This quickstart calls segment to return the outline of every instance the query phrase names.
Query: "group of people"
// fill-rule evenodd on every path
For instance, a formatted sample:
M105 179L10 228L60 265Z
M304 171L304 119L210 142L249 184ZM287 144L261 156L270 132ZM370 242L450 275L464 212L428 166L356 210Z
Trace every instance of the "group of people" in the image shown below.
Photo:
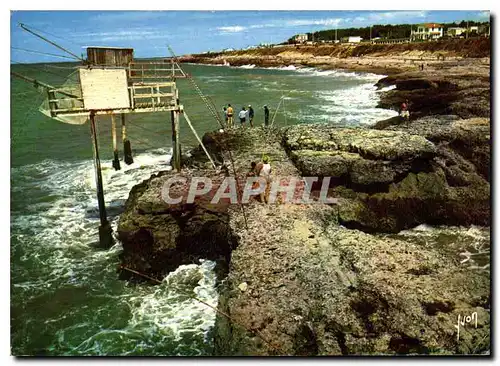
M253 122L255 114L254 110L250 104L248 107L243 106L238 113L238 117L240 121L241 126L245 127L246 122L249 121L250 127L254 127ZM228 106L224 106L223 110L225 117L226 125L229 129L234 127L234 116L235 112L230 103ZM264 105L264 126L269 126L269 110L267 106L268 105Z

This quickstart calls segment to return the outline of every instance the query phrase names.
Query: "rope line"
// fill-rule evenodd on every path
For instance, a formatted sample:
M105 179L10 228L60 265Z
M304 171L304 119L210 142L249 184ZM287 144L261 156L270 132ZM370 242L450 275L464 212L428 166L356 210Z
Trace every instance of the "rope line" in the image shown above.
M29 66L29 64L23 63L13 60L10 61L16 64L22 65L25 67L38 72L44 72L56 76L65 80L66 81L69 76L64 76L60 74L43 69L41 66Z
M40 54L45 55L62 58L74 60L74 57L64 56L65 55L60 55L49 53L33 50L26 49L17 47L11 46L11 49L18 50L30 53Z

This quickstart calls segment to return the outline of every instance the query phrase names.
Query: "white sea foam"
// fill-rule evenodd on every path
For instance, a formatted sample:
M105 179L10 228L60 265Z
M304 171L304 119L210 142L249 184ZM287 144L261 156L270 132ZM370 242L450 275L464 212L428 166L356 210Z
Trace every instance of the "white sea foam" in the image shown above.
M292 65L286 65L288 66L270 67L260 67L263 69L277 70L290 71L296 71L298 68L296 66Z
M71 314L81 311L77 326L60 326L56 336L58 340L51 349L59 349L58 353L87 355L140 354L159 354L165 351L165 342L180 349L168 351L177 354L201 354L206 333L216 319L214 311L190 299L183 299L181 293L172 289L176 278L198 277L197 284L192 290L205 301L216 306L217 296L214 285L213 262L207 261L199 265L182 266L168 277L163 285L125 287L120 291L108 294L108 287L115 277L115 286L123 286L115 271L121 246L118 242L111 250L97 250L92 247L98 240L97 230L99 223L93 166L92 161L68 162L46 160L40 163L11 169L13 176L23 176L36 177L31 184L53 199L49 202L34 202L31 209L12 213L12 235L18 243L12 249L14 255L19 256L21 263L25 262L26 268L35 268L36 276L31 272L23 274L23 265L13 269L15 278L19 279L13 285L16 301L28 301L51 293L55 296L68 287L73 289L90 288L89 297L110 297L107 302L90 312L81 310L83 303L72 309ZM103 182L108 216L115 232L119 215L111 213L113 206L123 206L131 188L158 171L170 169L171 153L163 149L135 155L133 164L128 166L122 162L120 171L114 171L109 161L103 162ZM108 321L115 318L113 312L119 308L130 308L129 323L96 331L104 318ZM67 321L49 316L43 320L45 325ZM86 328L87 340L79 339L74 333ZM107 276L106 283L102 282L102 276Z
M184 265L168 275L160 285L148 288L142 287L129 292L125 298L130 310L130 317L125 327L118 329L105 329L90 336L74 348L72 352L82 355L95 354L103 355L108 354L120 355L157 354L164 344L176 345L174 349L170 350L170 355L201 355L206 354L206 344L210 342L206 337L207 333L213 325L216 311L192 297L195 297L214 307L217 307L217 295L215 287L214 261L204 261L199 265ZM115 338L120 338L121 348L116 349ZM130 345L123 347L124 339L130 338ZM142 342L136 342L137 337Z
M379 91L370 83L347 88L327 91L320 91L316 93L317 98L325 101L325 103L311 106L313 108L323 113L320 114L330 116L329 120L334 123L359 124L372 124L379 120L393 117L398 115L397 111L377 108Z
M246 69L253 69L257 66L253 64L246 64L248 65L243 65L239 66L239 68Z
M298 68L296 71L306 76L326 76L338 79L351 80L355 79L359 80L363 80L375 82L384 77L384 75L380 75L371 73L359 72L353 72L341 70L321 70L313 68Z

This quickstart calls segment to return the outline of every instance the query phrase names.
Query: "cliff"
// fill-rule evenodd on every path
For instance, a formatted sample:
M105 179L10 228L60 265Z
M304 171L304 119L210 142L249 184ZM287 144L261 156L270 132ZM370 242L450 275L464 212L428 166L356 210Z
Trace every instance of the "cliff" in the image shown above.
M474 65L489 62L491 50L491 42L489 38L476 38L474 39L456 39L416 43L388 44L321 44L313 46L297 45L289 45L218 53L187 55L180 58L182 62L209 64L223 64L227 62L233 66L253 64L257 66L270 67L294 65L298 67L315 67L329 69L343 69L372 72L383 74L392 74L404 71L419 71L422 64L427 68L435 68Z

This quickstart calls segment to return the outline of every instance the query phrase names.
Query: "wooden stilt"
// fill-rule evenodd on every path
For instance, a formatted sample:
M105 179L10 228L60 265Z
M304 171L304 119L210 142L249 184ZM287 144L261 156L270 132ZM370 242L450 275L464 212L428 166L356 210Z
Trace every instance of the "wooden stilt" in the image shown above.
M131 144L127 137L126 128L126 118L124 113L121 114L122 124L122 140L124 147L124 160L127 165L129 165L133 163L133 159L132 155Z
M112 127L111 125L112 130L113 150L113 154L114 156L112 164L115 170L119 170L121 169L118 154L117 143L116 124L115 115L111 113L111 121Z
M180 172L181 168L180 146L179 131L179 111L171 111L172 133L172 145L173 149L172 164L173 168Z
M98 203L100 219L99 234L99 242L101 247L106 248L110 248L113 244L112 229L107 219L104 196L102 180L101 167L98 148L98 142L95 124L95 114L91 110L90 117L91 135L93 147L94 162L95 170L96 183Z

